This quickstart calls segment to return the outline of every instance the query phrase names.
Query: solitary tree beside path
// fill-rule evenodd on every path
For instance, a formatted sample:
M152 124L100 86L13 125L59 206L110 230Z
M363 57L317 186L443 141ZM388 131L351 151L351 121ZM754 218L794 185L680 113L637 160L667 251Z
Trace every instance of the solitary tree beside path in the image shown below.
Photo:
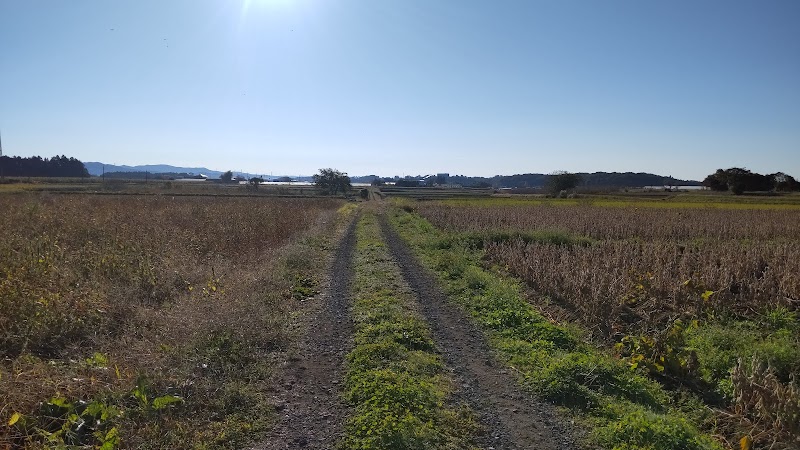
M315 174L313 178L315 185L324 193L328 195L335 195L339 193L347 193L352 188L350 178L346 173L330 168L320 169L319 174Z

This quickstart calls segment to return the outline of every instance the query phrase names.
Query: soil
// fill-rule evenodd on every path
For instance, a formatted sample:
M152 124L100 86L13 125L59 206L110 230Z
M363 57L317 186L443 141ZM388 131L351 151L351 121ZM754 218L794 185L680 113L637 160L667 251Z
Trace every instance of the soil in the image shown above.
M303 449L333 449L342 436L344 420L349 416L349 410L341 399L341 393L345 356L353 347L353 326L350 314L350 286L352 271L352 259L355 247L355 219L350 225L336 252L331 269L327 288L321 296L321 307L308 321L308 332L300 344L297 354L288 361L276 383L272 401L280 418L266 440L252 449L256 450Z
M519 377L504 367L493 355L483 334L459 307L449 302L445 294L432 274L422 267L403 240L388 223L385 216L381 216L380 221L384 237L393 257L401 268L404 277L419 299L420 311L428 322L433 332L435 341L459 388L455 395L457 401L464 401L475 411L486 431L476 444L485 449L569 449L578 447L575 443L576 433L564 418L559 415L554 406L538 401L518 386Z

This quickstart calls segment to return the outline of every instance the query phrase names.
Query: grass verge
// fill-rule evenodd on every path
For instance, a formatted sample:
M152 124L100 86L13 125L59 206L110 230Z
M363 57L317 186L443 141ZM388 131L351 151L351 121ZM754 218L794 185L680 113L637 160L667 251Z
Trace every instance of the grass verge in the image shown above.
M537 312L524 298L521 285L516 280L488 271L481 267L480 254L472 249L469 240L463 244L436 229L421 217L398 208L393 208L390 219L402 236L410 243L425 265L437 274L450 298L459 303L489 336L490 344L508 364L522 374L522 384L540 398L568 408L592 429L589 438L601 447L616 449L668 449L693 450L722 448L692 424L697 419L682 412L660 385L630 370L628 366L583 342L579 331L552 324Z
M344 398L354 409L354 415L346 422L346 436L340 444L342 449L471 449L470 442L477 429L472 413L466 406L447 406L451 385L431 337L430 329L414 309L414 297L403 283L399 269L391 258L383 241L374 215L366 211L357 225L357 244L354 264L353 309L355 332L355 347L348 357Z

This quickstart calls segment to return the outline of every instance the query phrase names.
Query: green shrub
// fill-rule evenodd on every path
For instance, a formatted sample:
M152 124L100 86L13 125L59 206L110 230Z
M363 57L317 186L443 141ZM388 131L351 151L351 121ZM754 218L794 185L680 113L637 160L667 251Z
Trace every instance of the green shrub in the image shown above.
M347 435L341 443L341 447L349 450L375 450L379 449L418 450L434 449L441 439L435 429L433 421L423 421L411 412L364 408L364 410L359 410L353 418L347 425Z
M391 340L410 350L434 351L434 345L431 339L427 334L427 329L421 322L412 320L397 320L392 322L385 321L377 323L366 324L360 331L356 339L356 345L374 342L378 339L387 340Z
M665 411L663 406L669 399L657 384L629 370L618 362L602 355L577 353L572 352L558 358L554 358L540 370L532 372L527 380L530 387L542 397L560 404L586 410L596 408L604 401L603 396L610 396L648 407L661 412Z
M661 415L639 409L635 409L622 417L618 420L595 430L594 435L600 443L614 450L713 450L722 448L707 437L701 435L696 428L685 419L669 415Z
M359 378L350 378L344 395L347 401L365 408L395 411L410 411L419 417L429 419L433 417L432 412L439 406L441 399L432 383L423 380L407 373L399 373L389 369L379 369L359 374Z
M772 330L776 330L800 331L800 320L798 320L798 313L783 306L781 306L768 310L762 317L762 322Z
M691 347L696 349L702 378L707 382L717 386L721 393L729 396L733 393L729 388L729 378L731 370L735 367L738 359L750 360L754 357L772 366L777 376L784 381L788 380L789 374L800 372L800 343L797 334L783 328L773 331L761 328L753 322L731 322L722 324L711 324L687 330L687 342Z

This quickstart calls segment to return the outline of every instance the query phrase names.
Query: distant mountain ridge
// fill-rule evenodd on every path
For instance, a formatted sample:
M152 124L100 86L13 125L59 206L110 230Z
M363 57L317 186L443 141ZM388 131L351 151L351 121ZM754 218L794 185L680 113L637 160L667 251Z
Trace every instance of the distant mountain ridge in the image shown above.
M203 167L181 167L161 164L155 165L139 165L135 166L106 164L99 162L85 162L84 164L90 175L96 176L100 176L104 173L115 172L139 172L162 173L186 173L198 175L201 174L208 176L210 178L217 178L224 172L213 170Z

